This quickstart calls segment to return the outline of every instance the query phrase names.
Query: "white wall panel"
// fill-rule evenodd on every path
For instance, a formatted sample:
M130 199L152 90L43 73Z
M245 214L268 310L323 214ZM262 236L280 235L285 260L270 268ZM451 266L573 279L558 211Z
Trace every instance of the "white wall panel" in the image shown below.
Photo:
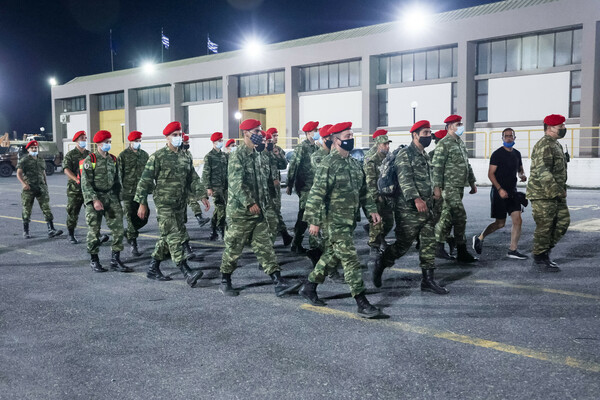
M313 120L319 121L321 126L327 124L334 124L340 122L351 121L353 124L353 129L362 129L362 91L350 91L337 93L317 94L303 95L299 97L299 119L301 128L307 122Z
M490 79L488 87L488 122L543 120L547 114L559 114L567 116L569 108L570 71L557 73L523 76L506 78Z
M189 130L188 134L211 134L216 131L223 132L223 102L215 103L188 106L189 116Z
M84 113L80 114L69 114L69 123L66 124L67 134L67 140L72 142L73 135L77 132L81 130L85 130L88 136L88 141L92 142L91 141L92 137L93 137L93 133L87 132L87 124L88 120L87 118L87 114Z
M388 89L388 126L413 126L413 112L411 104L415 100L418 104L416 111L416 120L428 120L433 124L442 124L444 119L451 113L451 83L446 83L442 84L428 85Z
M140 131L147 138L152 137L154 138L162 136L162 132L165 127L171 120L171 116L170 107L160 107L162 108L140 109L136 109L136 130Z

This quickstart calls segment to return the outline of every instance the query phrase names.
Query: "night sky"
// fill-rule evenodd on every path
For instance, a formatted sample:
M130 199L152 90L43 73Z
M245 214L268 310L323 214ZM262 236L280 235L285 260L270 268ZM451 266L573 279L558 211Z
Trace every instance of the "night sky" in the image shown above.
M114 70L139 66L142 60L153 59L159 63L161 55L161 26L170 41L170 48L164 51L165 62L206 54L206 37L209 32L211 40L219 45L219 52L238 50L247 36L257 36L265 43L271 43L392 21L401 15L401 9L415 2L402 0L391 1L377 0L227 0L205 1L181 0L151 1L111 0L59 0L53 1L5 0L0 9L0 132L37 133L42 126L51 131L51 111L49 77L55 76L60 85L76 77L110 71L109 29L113 32L113 46L117 53L114 57ZM436 12L440 12L492 2L484 0L429 0L420 2Z

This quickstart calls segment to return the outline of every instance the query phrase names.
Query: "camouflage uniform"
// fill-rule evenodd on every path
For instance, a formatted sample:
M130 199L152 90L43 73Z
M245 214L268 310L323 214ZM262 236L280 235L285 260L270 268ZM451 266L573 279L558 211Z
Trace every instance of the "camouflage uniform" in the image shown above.
M368 190L368 194L372 200L377 206L378 212L382 218L381 222L375 225L371 223L370 225L368 246L380 248L386 236L394 226L394 199L390 196L383 196L379 195L377 183L380 176L380 171L379 169L385 158L386 154L377 151L365 161L364 166ZM387 141L387 136L385 140Z
M149 158L149 154L140 148L135 152L131 148L127 148L120 153L118 160L119 172L122 184L122 192L123 206L128 225L126 232L126 238L129 240L136 239L139 233L133 224L130 216L132 212L137 214L137 207L133 201L136 192L137 184L140 179L145 166Z
M369 213L376 213L376 207L372 200L367 194L367 188L365 175L358 161L349 156L343 158L337 150L332 149L330 155L324 158L317 171L315 181L306 204L306 221L310 224L329 230L329 243L325 247L325 252L307 279L313 283L323 283L329 269L339 261L343 265L345 282L350 286L352 297L362 293L366 290L362 278L362 271L353 240L353 234L359 214L359 207L364 203Z
M226 211L227 229L225 235L225 249L223 253L220 271L224 274L231 274L237 267L237 261L241 255L245 244L250 241L251 247L264 271L268 276L280 270L272 245L267 214L272 204L270 197L266 173L264 172L270 165L264 165L265 160L259 153L242 142L234 153L230 154L228 168L228 199ZM249 208L255 204L259 205L261 212L257 215L250 213Z
M109 153L104 157L95 151L96 162L94 167L90 154L85 159L81 176L81 186L84 199L86 220L88 226L87 243L87 250L90 255L98 255L101 242L100 233L102 217L106 217L106 223L112 234L112 249L115 253L123 250L122 240L124 235L123 220L123 213L120 200L121 185L119 175L118 166ZM102 202L104 210L96 211L93 205L94 199Z
M201 197L205 195L206 190L194 168L192 159L186 152L179 150L174 151L167 145L151 155L145 167L140 180L138 184L134 200L141 204L148 205L147 197L152 192L155 205L160 235L152 255L153 260L163 261L170 254L172 261L179 266L184 260L182 245L186 240L187 232L185 228L183 211L187 203L188 195L188 190L191 195Z
M421 269L434 269L435 249L435 223L433 191L431 172L430 158L426 152L421 152L413 142L410 145L401 149L396 156L395 162L400 193L396 201L394 212L397 218L395 231L396 242L385 249L382 261L384 268L391 267L396 259L404 255L410 248L415 239L419 238L420 242L419 252ZM414 201L417 197L426 202L428 208L427 212L418 212Z
M46 221L49 222L53 221L53 215L50 208L50 202L45 173L45 160L39 156L36 158L27 154L20 158L17 165L17 169L21 169L24 175L24 179L30 186L29 190L22 189L22 218L24 223L29 223L34 199L37 199Z
M271 237L274 244L278 233L279 222L276 210L276 204L275 199L280 191L279 185L276 186L274 181L279 177L279 170L276 161L265 149L260 154L261 159L262 157L261 163L264 167L263 172L268 185L269 199L270 204L265 211L265 215L268 223Z
M563 149L558 140L546 134L534 145L531 155L530 175L526 193L527 197L531 201L533 218L536 224L533 242L533 255L539 255L551 250L567 231L570 223L570 217L567 205L566 198L562 197L566 191L567 171L567 165Z
M466 244L466 238L465 233L467 216L462 201L464 193L464 186L475 184L475 177L468 159L467 149L463 141L458 137L448 134L437 144L433 160L433 172L432 177L434 187L440 187L442 191L443 204L440 219L436 226L436 239L438 243L444 243L454 225L454 235L457 246Z
M307 228L307 224L304 220L304 214L308 195L312 186L314 177L314 172L311 165L311 156L317 149L316 145L310 143L308 139L297 146L289 167L287 184L289 188L295 188L299 198L299 209L296 223L294 229L294 239L293 246L301 247L303 236Z
M213 149L204 156L204 164L202 177L202 181L206 188L213 190L214 212L211 222L211 226L214 231L218 229L223 230L225 226L228 182L227 175L228 155L220 150Z
M318 237L311 236L309 239L309 243L311 244L311 248L317 248L322 251L324 251L324 248L328 241L328 232L326 227L321 227ZM324 158L329 155L329 151L323 147L319 147L311 156L311 164L313 171L317 171ZM321 220L323 211L325 207L323 204L320 217L319 215L317 219ZM307 222L306 215L303 219Z
M67 215L67 219L66 224L68 229L72 230L76 228L81 208L83 206L84 202L83 196L81 188L81 184L69 179L67 185L67 205L66 209ZM64 157L62 165L63 169L69 169L76 177L79 173L79 162L84 159L90 154L89 150L85 149L82 151L77 147L68 152Z
M287 227L283 219L281 212L281 174L278 170L284 170L288 167L288 162L285 156L285 151L280 147L274 144L274 150L278 148L279 156L275 155L274 152L269 152L269 155L274 163L277 169L276 178L280 183L276 188L275 196L273 200L275 207L275 212L277 216L278 220L277 232L286 231L287 233Z

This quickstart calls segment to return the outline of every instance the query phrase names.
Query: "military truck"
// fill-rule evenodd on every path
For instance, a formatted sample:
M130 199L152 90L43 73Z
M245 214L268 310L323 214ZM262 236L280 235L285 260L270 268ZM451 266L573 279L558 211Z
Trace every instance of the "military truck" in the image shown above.
M10 177L14 171L16 171L17 164L20 157L26 154L25 146L29 141L11 141L9 147L0 147L0 177ZM55 172L57 168L61 166L62 162L62 154L58 149L57 145L53 142L47 141L38 141L39 147L39 157L42 157L46 163L46 174L51 175Z

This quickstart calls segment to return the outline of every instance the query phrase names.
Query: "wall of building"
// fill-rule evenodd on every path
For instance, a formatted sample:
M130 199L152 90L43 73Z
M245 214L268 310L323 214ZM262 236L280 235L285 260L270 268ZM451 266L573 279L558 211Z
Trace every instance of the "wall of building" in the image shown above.
M449 114L450 116L452 95L451 90L451 83L395 88L388 89L388 126L392 127L405 126L412 126L413 122L413 112L411 104L415 100L418 104L415 112L417 120L427 119L433 124L440 125Z
M125 123L125 113L123 109L119 110L103 111L99 112L99 116L100 130L106 130L110 132L112 136L111 141L112 144L111 149L112 154L118 154L125 148L127 141L127 137L129 132L125 132L124 127L120 125ZM93 134L90 137L91 140L93 138Z
M66 140L71 141L75 133L79 131L83 130L87 132L88 119L86 113L80 113L76 114L69 114L69 121L66 125L66 129L67 135ZM91 140L91 136L89 139Z
M159 138L163 136L162 131L167 124L172 121L171 116L171 111L170 107L161 107L157 108L145 108L136 110L136 130L137 130L143 133L144 137L149 138Z
M223 132L223 102L217 102L215 103L201 104L188 106L189 126L189 130L188 134L193 135L202 134L206 135L218 131Z

